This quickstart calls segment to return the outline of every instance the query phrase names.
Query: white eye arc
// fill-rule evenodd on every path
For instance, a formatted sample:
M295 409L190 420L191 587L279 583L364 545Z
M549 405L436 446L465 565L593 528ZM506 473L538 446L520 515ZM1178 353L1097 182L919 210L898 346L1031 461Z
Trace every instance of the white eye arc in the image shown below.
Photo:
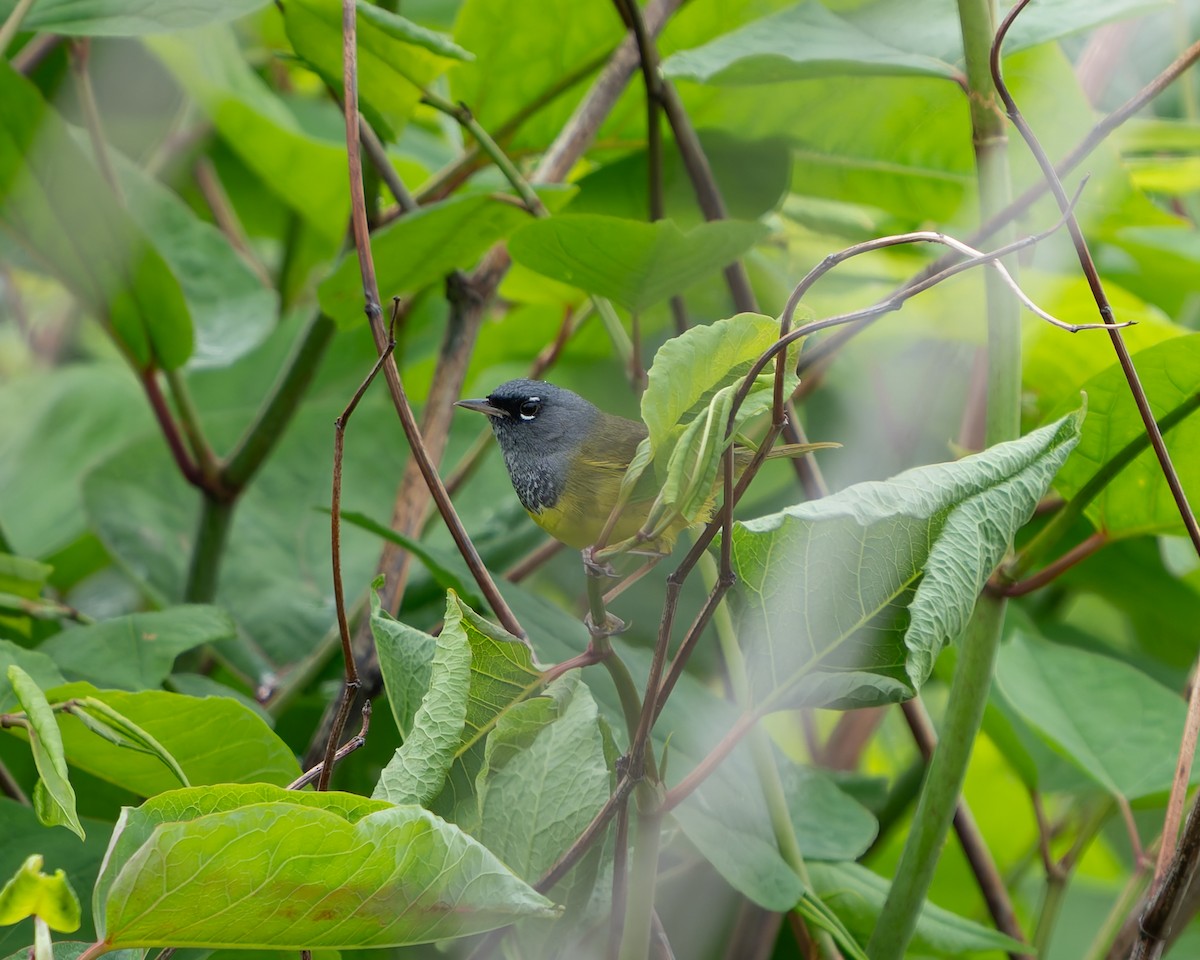
M540 410L541 406L541 397L533 396L526 399L521 405L519 409L520 418L524 421L529 421L534 419Z

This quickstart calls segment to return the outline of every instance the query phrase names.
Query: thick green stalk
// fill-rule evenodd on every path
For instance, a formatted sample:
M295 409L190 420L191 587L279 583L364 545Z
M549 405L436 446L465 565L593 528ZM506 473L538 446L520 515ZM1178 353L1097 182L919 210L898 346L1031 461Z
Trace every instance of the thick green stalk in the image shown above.
M194 603L209 603L215 598L221 562L234 508L233 502L217 500L205 495L202 500L196 538L192 553L184 595L184 601Z
M636 833L633 847L634 855L630 866L626 913L620 945L619 960L648 960L653 919L662 821L662 816L654 810L661 801L656 789L644 782L637 790Z
M942 848L952 822L987 699L1004 620L1005 600L984 595L979 600L963 637L947 705L941 738L932 759L911 830L878 923L867 948L872 960L902 960L919 918ZM959 16L963 36L973 140L976 156L981 218L985 220L1008 204L1011 188L1005 151L1005 123L990 76L989 57L996 24L994 0L958 0ZM991 270L986 280L988 339L986 441L988 446L1019 437L1021 367L1019 307Z

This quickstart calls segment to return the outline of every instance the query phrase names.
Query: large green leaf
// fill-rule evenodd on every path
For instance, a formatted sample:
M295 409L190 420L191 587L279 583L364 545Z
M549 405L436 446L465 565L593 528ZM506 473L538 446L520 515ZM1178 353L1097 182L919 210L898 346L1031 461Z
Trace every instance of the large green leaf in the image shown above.
M843 74L923 75L953 79L958 73L953 65L930 56L911 53L884 40L877 39L814 0L808 0L719 37L705 46L673 55L662 66L667 76L723 84L756 84Z
M463 624L462 611L454 592L447 594L446 612L442 629L438 636L429 673L429 684L402 745L382 772L373 797L397 804L428 804L440 791L463 734L471 677L471 651Z
M83 839L85 835L77 815L75 794L69 780L63 741L56 718L43 691L19 666L13 664L7 667L7 676L28 724L25 728L39 777L34 792L34 807L40 821L47 825L63 825Z
M115 364L74 364L0 385L0 515L4 516L5 532L24 555L46 556L76 539L86 529L80 477L111 453L152 427L153 419L145 399L129 371Z
M530 218L529 213L519 206L484 195L466 195L428 205L395 221L372 234L372 250L377 268L378 293L385 303L392 297L414 292L443 278L455 269L470 269L495 242L504 238ZM362 283L357 257L351 252L319 287L321 307L342 326L348 327L364 321ZM551 190L544 193L543 200L552 198L553 207L566 201L573 191Z
M981 589L1079 438L1081 410L1022 438L953 463L916 468L887 481L858 484L824 499L792 507L774 515L736 525L732 542L739 638L744 647L757 702L782 703L795 696L828 702L882 702L905 695L906 684L918 691L943 646L961 635Z
M473 794L475 774L483 760L486 738L500 717L541 683L541 673L533 666L530 648L475 613L451 591L447 595L445 620L429 670L429 685L406 740L381 777L375 796L395 801L397 796L411 796L414 785L433 786L432 792L421 792L422 803L437 797L431 808L457 820L456 809ZM423 640L405 651L405 662L420 655ZM421 777L413 777L406 772L413 765L420 767ZM399 672L395 663L389 672L394 680ZM444 777L435 784L429 783L434 776Z
M360 100L363 110L382 133L398 134L419 102L423 92L454 60L468 59L469 55L447 38L421 27L390 11L369 3L359 2L357 8L357 63ZM296 0L284 6L284 21L288 36L296 52L336 89L341 90L343 74L342 0Z
M232 639L235 635L235 626L223 611L211 606L187 605L166 610L133 614L92 625L68 630L50 638L38 649L55 660L68 678L88 681L100 686L134 691L158 687L170 672L177 655L196 646Z
M491 852L454 826L418 807L390 807L365 812L365 801L318 793L302 799L278 789L271 800L258 798L264 788L255 787L253 797L236 790L214 803L202 793L185 795L186 805L168 797L146 814L129 810L114 835L121 860L113 858L97 888L103 887L104 941L113 946L150 945L276 947L282 948L395 946L455 937L491 929L528 916L553 917L553 905L512 874ZM141 841L131 853L120 841L124 831L132 829ZM264 887L276 894L262 897Z
M809 865L809 872L815 894L835 911L838 917L862 943L866 943L874 930L890 887L889 881L857 863L814 863ZM921 954L957 958L970 954L997 951L1025 954L1029 946L926 901L923 906L910 947Z
M125 36L161 33L236 19L265 6L269 0L190 0L186 3L179 3L174 0L145 0L132 4L123 0L90 0L82 3L77 0L38 0L22 21L22 29L51 32L73 36ZM18 0L0 0L0 22L9 17Z
M372 590L370 596L371 611L370 622L388 703L401 736L408 739L413 727L415 717L430 686L430 676L437 643L437 639L423 631L395 619L382 608L377 590Z
M226 27L211 27L177 34L147 38L146 43L211 120L223 140L261 180L262 184L334 243L343 237L349 215L349 192L344 141L323 140L310 135L255 72L240 51L232 32Z
M191 369L225 366L257 346L274 327L278 311L278 295L247 264L217 227L200 220L178 196L141 171L136 165L117 154L114 163L130 215L148 237L178 279L195 328L195 347L188 364Z
M160 691L99 691L87 683L75 683L49 690L47 696L56 701L87 697L96 698L149 734L176 760L192 784L263 782L284 785L299 777L300 771L291 749L254 712L231 698L214 697L196 698ZM178 780L169 767L151 754L120 747L98 737L73 716L61 717L62 744L69 763L138 795L149 796L178 787Z
M608 51L625 32L615 11L600 4L582 4L569 0L543 0L535 5L522 0L466 0L458 10L453 39L476 56L473 62L456 65L449 74L452 99L466 104L485 129L496 133L517 114L560 90L568 77L579 76L573 88L554 98L519 134L513 146L544 146L559 132L587 88L581 82L608 59Z
M716 221L699 225L684 233L670 220L648 223L590 214L569 214L529 223L513 235L508 246L514 259L542 274L616 301L636 313L684 290L738 258L768 233L764 226L755 222Z
M0 227L12 235L39 265L59 279L108 328L134 364L143 369L157 365L170 369L179 367L190 357L193 347L192 324L179 282L118 201L92 161L80 149L60 116L47 105L34 85L5 63L0 64L0 98L6 105L0 117Z
M1200 405L1200 333L1168 340L1137 353L1133 360L1156 420L1169 416L1180 421L1164 437L1185 491L1200 490L1200 420L1192 414ZM1054 486L1067 498L1074 496L1145 432L1122 370L1115 364L1083 383L1090 413L1076 450L1060 472ZM1182 529L1182 522L1154 453L1147 447L1110 481L1085 509L1088 520L1115 538L1154 532L1174 532Z
M1070 761L1108 791L1132 799L1169 790L1172 783L1186 711L1184 702L1172 691L1131 666L1100 654L1052 643L1018 632L1001 650L996 680L1005 698L1054 751Z

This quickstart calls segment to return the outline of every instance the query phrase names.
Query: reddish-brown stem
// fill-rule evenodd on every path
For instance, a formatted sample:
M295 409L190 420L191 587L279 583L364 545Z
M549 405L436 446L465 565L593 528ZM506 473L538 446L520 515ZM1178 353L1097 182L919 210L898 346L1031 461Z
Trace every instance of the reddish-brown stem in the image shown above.
M662 804L661 813L668 813L697 789L700 785L732 751L761 718L761 714L758 710L742 714L726 734L689 774L684 777L675 787L667 791Z
M365 745L370 723L371 709L371 703L368 699L362 706L362 722L359 733L338 748L333 759L335 765L351 753ZM306 771L302 775L287 786L287 790L297 790L302 788L320 777L326 767L323 759L320 763Z
M1009 597L1023 596L1046 586L1067 570L1081 562L1108 544L1109 538L1106 531L1099 530L1030 577L1013 583L990 585L988 589L998 594Z
M152 369L140 371L139 377L157 421L180 473L189 484L204 491L205 485L199 469L188 453L181 434L157 381L156 371Z

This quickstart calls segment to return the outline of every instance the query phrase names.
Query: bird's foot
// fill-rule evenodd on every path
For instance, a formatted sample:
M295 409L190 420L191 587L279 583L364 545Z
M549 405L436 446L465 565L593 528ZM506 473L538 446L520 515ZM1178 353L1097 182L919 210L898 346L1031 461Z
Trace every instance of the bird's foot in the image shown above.
M623 632L629 627L625 622L611 613L607 613L604 625L596 626L589 611L584 618L584 623L589 633L592 638L606 638Z
M595 550L590 546L583 549L581 553L584 567L586 572L589 576L600 577L618 578L618 574L610 561L599 561L595 559Z

